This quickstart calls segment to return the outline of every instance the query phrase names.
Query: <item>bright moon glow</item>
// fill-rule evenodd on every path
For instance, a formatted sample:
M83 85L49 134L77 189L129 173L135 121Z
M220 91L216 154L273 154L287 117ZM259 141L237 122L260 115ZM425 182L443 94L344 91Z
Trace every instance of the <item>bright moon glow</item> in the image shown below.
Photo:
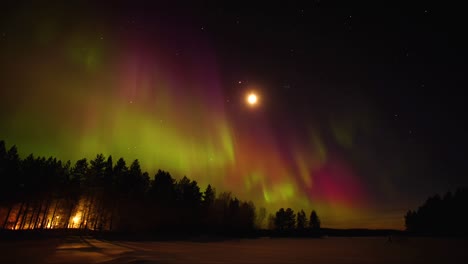
M258 100L257 95L253 94L255 93L250 93L247 98L247 102L251 105L255 105L256 104Z

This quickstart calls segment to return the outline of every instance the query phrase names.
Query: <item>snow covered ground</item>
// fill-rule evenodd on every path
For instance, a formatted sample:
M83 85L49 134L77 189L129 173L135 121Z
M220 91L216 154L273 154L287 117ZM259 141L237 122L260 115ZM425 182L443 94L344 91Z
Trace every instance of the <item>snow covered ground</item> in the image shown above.
M428 263L467 263L468 258L468 240L431 238L394 238L390 244L385 237L357 238L340 238L308 239L268 238L232 240L213 242L191 242L187 241L149 242L107 241L90 238L71 237L66 239L59 239L8 242L0 240L0 263L133 263L279 263Z

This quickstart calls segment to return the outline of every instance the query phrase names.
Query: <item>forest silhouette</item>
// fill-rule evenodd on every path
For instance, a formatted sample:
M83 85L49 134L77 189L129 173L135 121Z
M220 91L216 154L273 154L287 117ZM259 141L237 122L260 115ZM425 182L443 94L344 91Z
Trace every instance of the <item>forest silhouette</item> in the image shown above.
M423 205L416 210L409 210L405 216L405 223L407 231L415 234L432 235L468 236L468 213L467 209L468 201L468 189L457 189L454 194L447 192L441 199L441 196L437 194L428 198Z
M4 140L0 142L0 229L9 230L31 230L64 229L87 230L99 232L120 232L130 234L140 233L163 234L189 234L244 235L251 235L262 228L262 223L266 218L266 211L263 207L257 210L252 202L239 200L230 191L217 194L215 189L209 184L202 192L197 182L185 176L177 181L167 172L159 169L152 179L147 172L143 172L137 159L128 165L122 157L114 162L112 157L99 154L92 160L82 159L78 160L72 165L71 161L64 162L53 157L36 157L32 154L23 159L19 156L16 145L7 150ZM285 210L281 208L275 215L269 215L269 227L281 235L317 234L320 229L320 221L315 211L312 211L309 222L303 209L297 215L289 208Z

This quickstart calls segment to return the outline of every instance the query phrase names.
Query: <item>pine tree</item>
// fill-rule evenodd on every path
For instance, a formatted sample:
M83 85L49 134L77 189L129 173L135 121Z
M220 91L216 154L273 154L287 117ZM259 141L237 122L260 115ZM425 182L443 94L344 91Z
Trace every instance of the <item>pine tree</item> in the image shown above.
M311 212L309 225L311 229L315 230L319 230L321 227L321 223L319 218L315 210L314 210Z

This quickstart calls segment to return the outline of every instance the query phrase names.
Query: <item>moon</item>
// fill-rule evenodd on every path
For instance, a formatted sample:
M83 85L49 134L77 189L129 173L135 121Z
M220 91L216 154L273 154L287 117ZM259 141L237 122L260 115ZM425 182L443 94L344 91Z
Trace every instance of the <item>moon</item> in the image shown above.
M258 100L258 98L256 94L254 93L249 93L247 96L247 103L252 106L257 104Z

